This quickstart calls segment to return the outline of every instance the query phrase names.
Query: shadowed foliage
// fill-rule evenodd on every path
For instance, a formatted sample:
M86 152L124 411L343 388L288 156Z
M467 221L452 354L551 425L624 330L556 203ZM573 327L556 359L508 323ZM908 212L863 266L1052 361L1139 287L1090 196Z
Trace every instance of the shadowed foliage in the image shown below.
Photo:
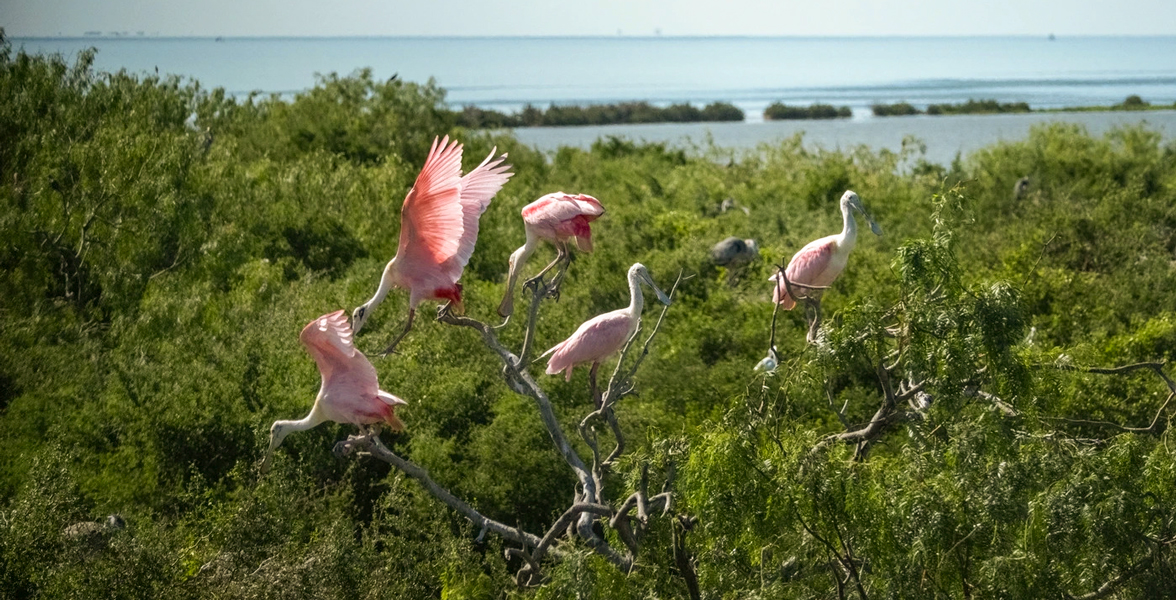
M1176 150L1148 128L1117 129L1101 139L1066 123L1038 126L1022 141L995 144L949 166L926 163L916 151L815 150L796 137L743 154L709 146L686 150L613 138L544 155L503 133L471 132L447 109L438 86L331 74L294 98L231 97L183 79L94 72L90 52L72 58L28 56L0 41L0 544L0 597L317 598L689 597L695 584L704 598L969 597L1080 597L1102 588L1125 599L1175 596L1176 462L1168 429L1170 388L1151 366L1111 375L1082 369L1176 359ZM505 540L478 531L406 476L369 456L339 461L329 449L354 429L332 424L287 438L267 476L256 471L271 421L305 415L320 378L296 336L311 318L366 301L397 244L401 204L435 135L461 135L467 171L498 145L517 172L483 215L477 249L462 280L469 315L490 323L503 291L509 253L523 242L520 207L553 190L592 194L608 209L593 225L596 250L573 261L559 299L542 306L535 345L542 352L591 316L627 305L626 268L640 260L664 288L683 270L673 307L634 382L639 393L616 406L629 449L607 477L610 490L631 490L650 464L650 489L659 489L672 462L675 518L651 519L631 574L572 542L545 560L546 583L533 591L514 587L518 558L504 559ZM575 483L530 403L503 383L500 364L471 330L421 318L393 357L374 359L382 387L410 402L399 413L409 428L383 441L484 515L537 532L560 516ZM809 241L841 229L837 200L847 188L857 192L887 234L860 238L845 272L825 295L819 343L808 346L803 310L778 314L779 369L769 375L751 369L767 352L772 268ZM591 410L586 369L567 382L530 367L568 432ZM730 235L759 240L761 257L733 281L708 263L711 245ZM394 293L355 341L363 351L380 349L398 329L406 298ZM128 527L81 543L66 530L115 512ZM496 333L505 345L520 347L523 328L513 322ZM1020 199L1009 192L1026 175L1034 186ZM748 210L718 210L729 197ZM543 247L535 270L554 256Z

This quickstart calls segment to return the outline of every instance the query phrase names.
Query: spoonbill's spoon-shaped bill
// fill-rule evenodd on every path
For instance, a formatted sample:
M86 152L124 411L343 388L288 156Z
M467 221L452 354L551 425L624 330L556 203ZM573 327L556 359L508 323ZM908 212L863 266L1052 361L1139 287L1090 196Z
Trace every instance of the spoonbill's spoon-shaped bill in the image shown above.
M322 379L321 387L309 414L301 420L277 420L271 427L269 447L261 466L264 471L268 469L273 452L289 433L310 429L325 421L355 424L363 428L369 425L384 424L393 431L403 431L404 425L395 415L395 407L407 404L404 400L379 389L376 371L364 354L355 348L345 312L339 310L313 320L304 327L299 339L316 363Z

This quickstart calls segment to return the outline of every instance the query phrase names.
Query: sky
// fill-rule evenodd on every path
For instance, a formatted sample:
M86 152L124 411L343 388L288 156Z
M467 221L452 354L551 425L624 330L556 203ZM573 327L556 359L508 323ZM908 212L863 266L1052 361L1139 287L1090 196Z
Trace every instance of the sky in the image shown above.
M117 0L0 0L0 25L10 37L79 36L89 31L171 36L654 36L744 35L749 36L1022 35L1176 35L1176 0L915 0L583 0L576 2L525 0L507 2L487 0Z

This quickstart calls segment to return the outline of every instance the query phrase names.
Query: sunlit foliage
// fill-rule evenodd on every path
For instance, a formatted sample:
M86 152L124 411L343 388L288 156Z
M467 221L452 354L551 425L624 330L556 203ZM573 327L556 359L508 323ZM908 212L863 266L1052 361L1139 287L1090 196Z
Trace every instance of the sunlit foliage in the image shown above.
M75 58L27 56L0 42L0 516L0 595L7 597L162 597L631 598L688 596L681 561L693 561L705 598L1080 597L1111 581L1121 598L1172 597L1176 478L1164 381L1148 370L1109 376L1057 368L1171 360L1176 354L1176 151L1145 127L1121 129L1099 139L1072 125L1049 125L946 166L925 163L912 144L903 153L813 150L798 137L743 154L706 146L688 151L612 138L543 156L505 134L470 132L445 109L443 91L434 85L330 75L294 99L230 96L178 78L95 73L88 53ZM435 135L460 136L468 169L498 145L517 172L484 215L478 248L463 278L470 315L490 322L502 293L508 254L524 240L518 209L554 189L593 194L609 211L595 225L596 252L576 257L558 303L543 305L538 347L561 341L585 318L626 304L625 269L639 260L665 285L681 270L687 276L631 396L617 407L633 449L613 477L630 484L643 463L678 466L675 517L652 522L634 573L624 575L585 548L570 546L539 590L516 590L501 540L479 534L407 478L370 458L339 461L328 450L349 428L329 424L288 439L266 477L256 471L270 421L304 415L318 387L318 373L296 339L300 327L318 315L364 302L396 247L400 205ZM470 331L421 319L394 357L375 360L383 388L406 398L407 432L384 439L491 518L541 531L567 503L574 480L547 439L532 405L504 385L498 364ZM805 242L839 229L838 197L855 189L886 230L884 238L862 237L845 273L825 296L820 342L808 347L802 310L779 314L780 368L770 376L750 370L768 349L770 273ZM895 364L894 385L921 382L931 398L921 409L903 402L866 451L824 438L868 424L886 395L878 366ZM540 379L569 426L590 409L586 372ZM758 240L763 258L730 277L706 259L711 245L730 235ZM406 298L394 295L356 341L373 351L394 335ZM84 539L65 534L70 525L121 513L128 527ZM522 329L508 325L499 336L517 347ZM1032 184L1017 198L1013 186L1026 175ZM720 209L729 197L749 211Z

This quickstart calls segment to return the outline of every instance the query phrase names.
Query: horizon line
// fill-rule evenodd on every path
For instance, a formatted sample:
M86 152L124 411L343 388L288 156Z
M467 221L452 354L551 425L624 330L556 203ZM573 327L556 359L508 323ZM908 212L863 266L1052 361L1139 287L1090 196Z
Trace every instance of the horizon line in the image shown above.
M467 40L543 40L566 39L649 40L700 39L788 39L807 40L886 39L962 39L1023 38L1027 39L1100 38L1167 38L1176 37L1176 33L1158 34L1106 33L1102 34L1013 33L987 34L961 34L957 35L933 34L800 35L790 34L769 35L749 34L684 34L680 35L550 34L474 35L449 34L439 35L389 34L338 34L326 35L304 34L284 34L278 35L256 34L229 35L205 34L177 35L143 34L137 31L133 33L126 32L62 35L3 35L8 40L198 40L301 40L368 39L438 40L458 39Z

